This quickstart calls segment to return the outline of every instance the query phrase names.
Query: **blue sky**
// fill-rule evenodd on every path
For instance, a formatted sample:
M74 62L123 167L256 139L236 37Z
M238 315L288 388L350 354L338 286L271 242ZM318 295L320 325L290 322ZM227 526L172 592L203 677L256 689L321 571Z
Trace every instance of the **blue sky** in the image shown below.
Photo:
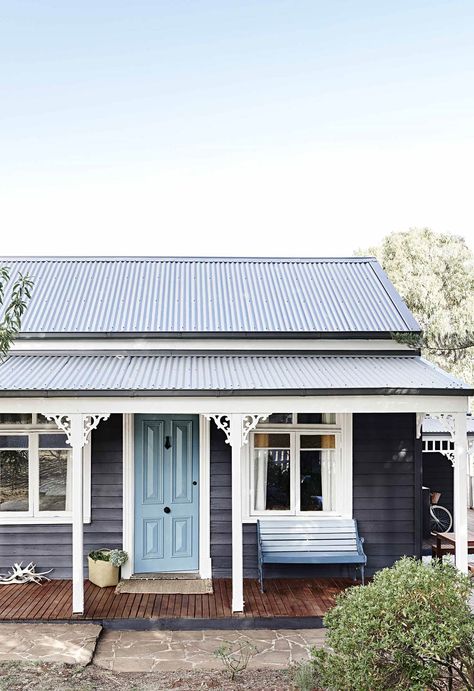
M420 224L465 235L474 247L474 209L471 201L474 146L474 3L451 1L256 1L45 1L0 2L0 220L2 253L143 254L350 254L356 247L376 241L389 232Z

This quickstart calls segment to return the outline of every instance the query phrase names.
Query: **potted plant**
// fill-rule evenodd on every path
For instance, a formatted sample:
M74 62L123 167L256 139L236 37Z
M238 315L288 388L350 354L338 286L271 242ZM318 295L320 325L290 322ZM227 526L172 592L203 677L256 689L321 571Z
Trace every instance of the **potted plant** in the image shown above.
M118 583L120 566L127 562L128 556L125 551L117 549L110 549L104 548L97 550L91 551L88 556L89 578L91 582L99 587L116 586Z

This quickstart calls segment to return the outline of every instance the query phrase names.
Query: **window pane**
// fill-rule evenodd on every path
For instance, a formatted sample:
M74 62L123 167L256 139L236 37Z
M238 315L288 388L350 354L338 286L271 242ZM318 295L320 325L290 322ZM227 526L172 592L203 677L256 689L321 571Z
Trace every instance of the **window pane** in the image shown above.
M32 420L32 414L8 414L4 413L0 415L0 424L9 425L24 425L31 424Z
M330 511L334 509L334 452L329 450L327 451L313 450L300 450L300 505L301 511Z
M269 415L267 419L263 421L263 424L269 423L270 424L292 424L292 413L275 413L270 415Z
M254 506L255 511L282 511L290 509L290 453L289 449L271 450L254 449L254 485L255 489Z
M44 415L38 412L37 416L36 421L37 419L37 424L42 425L54 425L54 422L50 420Z
M67 443L67 438L65 434L39 434L39 449L61 449L63 448L68 449L72 448Z
M303 414L297 414L297 424L335 424L336 420L335 414L331 413L307 413Z
M70 496L68 477L68 452L64 450L49 450L41 449L39 456L39 507L40 511L62 511L69 510Z
M29 507L28 472L28 452L23 450L6 450L0 450L0 511L28 511Z
M28 435L0 435L0 448L28 448Z
M260 448L285 448L290 446L290 434L265 434L259 433L255 434L254 441L254 446Z
M305 449L335 449L335 435L300 435L300 448Z

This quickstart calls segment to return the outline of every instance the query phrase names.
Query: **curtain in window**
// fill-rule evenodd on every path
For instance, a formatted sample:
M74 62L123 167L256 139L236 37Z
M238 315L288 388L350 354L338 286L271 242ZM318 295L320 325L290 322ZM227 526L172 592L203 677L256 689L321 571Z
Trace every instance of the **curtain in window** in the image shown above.
M255 449L254 468L255 466L255 488L254 509L257 511L264 511L266 508L268 464L268 450Z
M328 450L321 450L321 483L322 487L323 509L325 511L329 511L334 510L335 504L335 489L334 474L335 470L334 463L334 455L332 451Z

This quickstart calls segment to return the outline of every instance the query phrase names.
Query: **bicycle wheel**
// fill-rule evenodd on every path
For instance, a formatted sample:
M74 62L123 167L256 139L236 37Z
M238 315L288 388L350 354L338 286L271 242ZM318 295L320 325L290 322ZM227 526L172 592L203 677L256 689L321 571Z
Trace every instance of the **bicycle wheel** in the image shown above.
M431 518L431 531L438 533L445 532L449 532L452 526L452 517L450 512L445 507L438 505L434 506L431 506L430 510Z

